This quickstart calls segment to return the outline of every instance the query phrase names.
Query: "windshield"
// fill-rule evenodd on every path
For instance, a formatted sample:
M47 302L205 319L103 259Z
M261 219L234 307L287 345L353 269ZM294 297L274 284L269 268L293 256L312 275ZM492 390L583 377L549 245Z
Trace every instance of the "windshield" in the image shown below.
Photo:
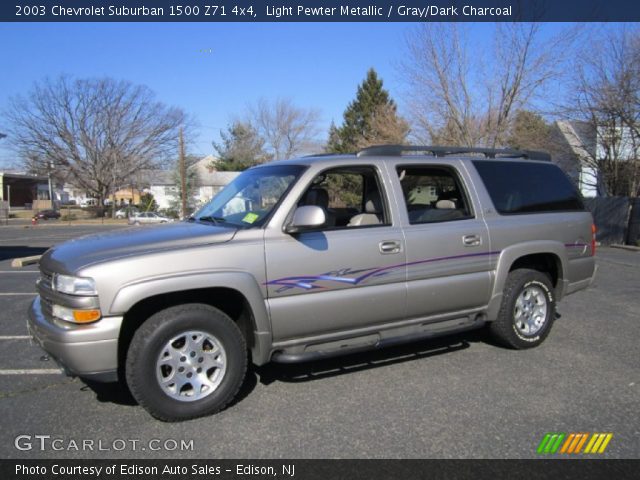
M193 215L190 219L214 224L223 223L242 228L260 227L267 221L272 212L303 170L303 166L289 165L279 165L281 166L262 167L246 170L220 191L212 200Z

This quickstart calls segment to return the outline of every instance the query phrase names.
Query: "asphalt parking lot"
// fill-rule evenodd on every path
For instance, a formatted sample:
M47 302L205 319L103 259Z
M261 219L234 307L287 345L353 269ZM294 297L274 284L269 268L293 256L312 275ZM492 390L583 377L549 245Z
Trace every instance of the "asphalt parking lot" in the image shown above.
M178 424L164 424L153 419L118 385L86 386L81 380L64 377L52 362L41 361L42 351L29 342L25 324L27 307L35 296L36 266L14 269L9 266L11 257L40 254L47 246L81 234L121 227L44 225L33 228L0 226L0 458L486 458L535 458L538 444L547 432L611 432L614 436L602 458L640 458L640 253L604 248L598 251L599 272L593 287L565 299L559 306L560 315L548 340L538 349L517 352L492 345L480 331L366 354L295 366L270 365L250 371L237 402L218 415ZM27 435L32 439L18 442L24 450L16 449L16 436ZM82 447L86 440L94 441L92 449ZM35 435L51 436L48 440L35 440ZM50 439L60 439L53 449Z

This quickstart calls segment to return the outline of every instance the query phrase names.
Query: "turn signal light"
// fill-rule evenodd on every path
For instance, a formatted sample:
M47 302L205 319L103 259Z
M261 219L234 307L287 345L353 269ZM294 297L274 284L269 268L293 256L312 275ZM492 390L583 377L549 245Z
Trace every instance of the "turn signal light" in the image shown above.
M100 310L73 310L73 314L74 320L78 323L88 323L96 321L100 319L101 315Z
M596 252L596 230L597 232L596 225L594 224L592 224L592 231L591 250L591 255L594 256L595 256Z

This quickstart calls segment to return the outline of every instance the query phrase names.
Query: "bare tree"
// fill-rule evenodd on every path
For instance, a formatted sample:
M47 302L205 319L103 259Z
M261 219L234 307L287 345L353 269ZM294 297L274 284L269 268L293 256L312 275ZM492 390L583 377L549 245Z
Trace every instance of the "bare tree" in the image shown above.
M265 145L269 153L276 159L288 159L294 156L314 147L316 137L319 132L318 125L319 113L316 109L299 107L294 104L291 99L284 99L280 98L271 103L265 99L261 99L254 105L250 107L247 121L265 141Z
M468 146L485 146L494 147L503 145L515 112L528 106L534 97L551 80L559 77L562 69L562 59L578 30L566 30L557 36L545 41L540 40L540 23L499 23L494 26L493 48L471 49L464 33L456 23L441 24L423 23L407 39L408 59L400 68L408 87L409 107L415 132L436 142Z
M54 80L47 79L35 85L27 97L13 97L6 112L12 145L18 151L27 167L33 171L54 170L98 199L101 206L108 194L140 170L152 167L175 152L179 127L187 121L184 112L176 108L170 108L154 99L154 94L146 87L108 78L71 80L65 76Z
M577 57L576 63L572 69L574 73L571 92L562 111L563 116L572 121L571 125L585 133L572 136L574 150L580 153L580 160L585 167L593 172L591 183L603 193L611 195L636 196L640 193L640 28L626 28L606 31L595 38Z

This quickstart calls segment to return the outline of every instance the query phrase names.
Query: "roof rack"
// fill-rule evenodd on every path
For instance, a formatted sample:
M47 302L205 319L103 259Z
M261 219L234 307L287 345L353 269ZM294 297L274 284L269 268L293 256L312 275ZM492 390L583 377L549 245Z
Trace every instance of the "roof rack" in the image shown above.
M400 156L405 152L423 152L438 157L444 157L448 155L467 154L480 154L485 156L485 158L523 158L533 160L551 161L551 156L545 152L524 150L502 149L497 149L477 147L426 146L400 145L379 145L366 148L357 152L357 157L382 156Z
M330 157L340 155L337 153L319 153L317 154L311 154L303 156L302 158L306 158L323 157Z

